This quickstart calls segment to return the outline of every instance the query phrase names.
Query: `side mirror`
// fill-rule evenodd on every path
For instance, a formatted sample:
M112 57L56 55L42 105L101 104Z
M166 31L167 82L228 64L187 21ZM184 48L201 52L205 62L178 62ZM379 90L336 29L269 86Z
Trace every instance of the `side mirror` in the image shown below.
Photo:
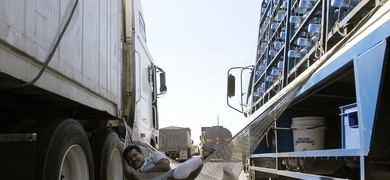
M165 72L161 72L160 75L160 92L161 94L165 94L167 91L166 81L166 77Z
M231 108L239 112L244 114L245 118L246 117L246 113L243 108L243 106L247 106L243 104L243 94L244 96L243 89L243 71L248 70L251 72L253 71L254 67L255 66L249 65L251 66L241 67L233 67L228 70L227 75L228 73L227 82L227 105ZM240 69L241 74L240 77L240 85L241 89L240 94L240 102L241 110L238 109L234 107L229 104L229 98L233 97L235 94L235 77L229 72L234 69Z
M235 96L235 77L233 75L229 74L227 78L227 82L228 80L227 84L228 88L227 86L227 95L229 98Z

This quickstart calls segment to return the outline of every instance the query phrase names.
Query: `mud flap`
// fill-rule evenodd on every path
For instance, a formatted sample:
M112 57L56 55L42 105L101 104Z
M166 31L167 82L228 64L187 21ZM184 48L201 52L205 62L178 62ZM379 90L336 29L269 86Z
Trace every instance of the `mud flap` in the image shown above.
M0 162L2 162L0 165L0 170L2 179L34 179L35 152L36 146L36 141L37 135L34 133L30 133L28 134L0 134Z

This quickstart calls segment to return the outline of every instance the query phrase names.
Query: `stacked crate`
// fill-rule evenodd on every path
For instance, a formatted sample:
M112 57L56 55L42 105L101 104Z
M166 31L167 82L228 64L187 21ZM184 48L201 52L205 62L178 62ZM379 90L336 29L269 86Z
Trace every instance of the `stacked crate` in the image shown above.
M253 83L254 100L255 104L254 109L258 108L267 102L284 87L295 79L337 43L343 36L342 31L346 33L353 27L352 16L356 17L356 13L360 13L363 18L365 11L356 11L365 6L369 9L372 5L373 1L343 0L332 0L328 1L322 0L263 0L261 7L258 41Z

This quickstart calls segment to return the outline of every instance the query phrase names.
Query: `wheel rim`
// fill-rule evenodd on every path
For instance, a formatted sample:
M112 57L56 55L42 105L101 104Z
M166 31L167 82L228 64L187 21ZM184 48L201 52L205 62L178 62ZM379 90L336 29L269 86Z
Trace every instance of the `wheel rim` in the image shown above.
M83 150L80 146L76 145L72 145L66 152L63 158L61 166L61 173L59 179L69 179L84 180L89 179L89 172L87 159Z
M115 148L112 152L110 158L108 170L109 170L107 176L108 176L107 179L111 179L112 180L117 179L121 179L122 178L124 173L123 174L122 160L122 156L120 150L117 148Z

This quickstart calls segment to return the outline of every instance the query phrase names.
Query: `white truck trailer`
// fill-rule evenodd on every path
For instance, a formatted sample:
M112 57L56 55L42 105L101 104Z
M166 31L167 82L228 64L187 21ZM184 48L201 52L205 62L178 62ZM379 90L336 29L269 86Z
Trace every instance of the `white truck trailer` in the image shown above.
M246 93L242 92L238 97L242 100L241 106L228 103L234 109L241 112L247 117L248 127L244 138L248 139L250 146L248 160L250 179L387 179L390 175L390 140L389 136L390 114L390 85L389 41L390 35L390 2L386 0L272 0L263 0L259 7L260 13L257 55L253 66L232 68L228 75L228 97L234 97L234 75L250 70L251 79Z
M191 154L192 146L191 133L191 129L189 128L170 126L171 127L162 128L159 130L160 136L160 143L159 150L164 153L169 157L175 160L186 160L192 157L192 152Z
M133 143L146 142L158 148L159 123L158 119L157 96L166 92L164 71L156 66L148 50L146 40L145 24L140 0L103 0L99 1L87 0L49 1L40 0L34 1L26 0L10 1L0 1L0 157L1 161L0 170L3 179L91 179L123 179L122 153L125 140Z

